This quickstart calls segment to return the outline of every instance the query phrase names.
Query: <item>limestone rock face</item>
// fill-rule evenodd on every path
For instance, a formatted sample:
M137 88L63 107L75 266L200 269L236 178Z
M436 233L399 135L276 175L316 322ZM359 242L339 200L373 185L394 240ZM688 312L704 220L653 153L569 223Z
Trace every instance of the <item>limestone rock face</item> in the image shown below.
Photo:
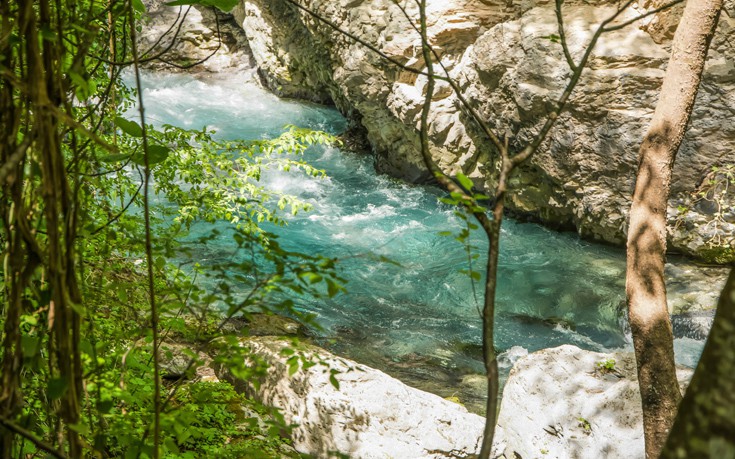
M516 361L504 390L498 421L505 435L505 457L535 457L567 459L574 458L641 458L645 456L643 435L641 402L633 353L602 354L583 350L573 346L566 345L533 353ZM692 377L692 370L681 368L676 371L683 388ZM600 368L600 364L613 359L610 369Z
M254 73L255 62L250 51L247 39L242 29L233 23L231 16L214 11L210 8L179 6L172 7L165 5L165 0L143 0L147 10L143 18L143 26L139 38L139 52L144 53L143 58L165 52L160 59L149 62L147 66L159 69L176 70L181 66L187 66L200 61L190 71L209 72L236 71Z
M254 394L261 402L280 408L287 422L298 424L293 433L293 446L300 452L326 458L335 451L356 459L411 458L441 458L462 457L479 452L485 418L470 413L462 406L434 395L412 388L381 372L335 356L318 348L304 345L297 353L317 364L307 369L300 369L289 377L288 357L281 352L290 343L271 337L261 337L246 340L254 354L269 363L268 375ZM338 391L329 380L333 376L340 386Z
M620 244L626 240L626 222L637 164L638 149L654 109L669 53L670 41L681 11L674 9L602 37L564 115L537 155L514 175L508 208L553 226L576 229L582 236ZM270 87L283 95L322 101L331 99L353 122L361 124L375 152L378 170L415 182L429 180L420 156L417 129L427 79L395 66L361 44L281 0L243 0L233 13L247 34L261 72ZM466 98L501 137L507 134L512 148L521 148L538 130L552 104L563 91L570 73L559 44L548 37L558 33L552 1L428 0L428 33L443 65L460 85ZM735 41L735 12L729 0L713 43L690 129L677 157L669 209L671 246L676 250L721 262L735 258L735 243L727 236L735 230L732 192L726 191L734 166L731 152L735 150ZM417 13L413 2L407 2L407 16L392 0L301 0L301 4L405 66L420 71L425 69L417 33L412 29ZM494 186L495 155L446 83L438 82L430 116L432 149L434 160L448 173L464 172L481 188ZM572 56L578 60L597 25L612 12L616 1L588 2L564 1L565 26ZM659 5L658 0L646 0L623 15L623 21Z

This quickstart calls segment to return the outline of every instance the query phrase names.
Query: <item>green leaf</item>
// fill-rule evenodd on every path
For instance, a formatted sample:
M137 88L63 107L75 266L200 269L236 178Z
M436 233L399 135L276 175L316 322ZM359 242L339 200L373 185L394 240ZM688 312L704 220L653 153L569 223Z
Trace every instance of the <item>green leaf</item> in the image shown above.
M82 435L88 435L90 432L90 427L87 425L83 423L78 423L74 424L67 424L67 427L72 430Z
M103 400L97 402L96 407L98 412L101 413L105 414L109 413L112 409L114 405L112 401L113 400Z
M299 368L299 363L298 356L295 355L287 359L288 371L289 377L293 376L298 370Z
M328 290L328 295L330 298L335 296L337 294L342 290L342 287L337 284L337 283L330 279L326 279Z
M40 345L40 339L36 337L28 336L21 336L21 348L23 356L29 358L34 357L38 353Z
M54 378L49 381L47 389L47 395L50 400L56 400L62 397L66 391L68 387L68 381L64 378Z
M307 272L299 275L311 284L314 284L322 281L323 277L320 275L316 273L311 272Z
M124 161L128 160L131 156L130 154L109 154L98 157L98 161L105 163L115 163Z
M168 157L171 150L170 148L162 145L150 145L148 149L149 157L149 164L156 164L165 161Z
M468 191L471 191L473 187L473 182L465 175L461 173L458 173L456 177L459 182L463 188L464 188Z
M90 85L88 80L78 73L72 70L68 74L73 83L77 86L76 95L79 100L84 100L88 99L91 94L91 90Z
M143 132L141 126L135 122L122 117L116 117L114 121L115 125L121 129L125 133L133 137L143 137Z
M338 372L335 370L331 370L329 380L332 385L336 390L340 390L340 386L339 382L336 378L335 376Z
M400 263L385 256L379 256L378 259L381 262L391 264L398 267L403 267Z
M32 326L36 326L38 324L38 320L35 316L31 315L22 315L21 318L21 323L23 324L27 324Z
M149 145L148 148L148 162L151 166L162 162L167 159L171 149L165 146L161 145ZM132 160L137 164L143 166L145 165L145 158L144 154L140 153L133 156Z
M80 340L79 345L80 350L88 355L93 355L94 351L94 347L92 343L89 339L84 338Z
M164 445L167 450L168 451L175 454L180 454L180 450L176 444L176 442L171 438L166 438L164 441Z
M132 0L132 5L135 10L142 13L145 13L146 11L145 5L143 4L142 0Z
M225 12L230 12L239 2L239 0L176 0L171 2L167 2L166 5L171 6L195 5L208 6L212 6L217 8Z

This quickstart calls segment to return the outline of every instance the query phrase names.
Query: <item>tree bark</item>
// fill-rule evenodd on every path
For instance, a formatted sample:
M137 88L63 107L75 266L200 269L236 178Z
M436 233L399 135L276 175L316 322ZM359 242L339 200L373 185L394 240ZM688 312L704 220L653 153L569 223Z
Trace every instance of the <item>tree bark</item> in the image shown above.
M723 0L699 0L687 2L683 16L673 40L671 57L664 78L659 100L651 124L640 148L638 173L630 216L627 247L626 291L642 401L646 454L649 459L658 457L673 422L681 396L676 376L673 349L673 337L666 299L664 272L666 245L666 213L673 164L690 118L710 42L714 33L722 6Z
M720 298L714 323L695 373L684 398L681 403L678 414L665 447L662 453L661 458L735 457L735 377L735 298L735 270L732 270Z

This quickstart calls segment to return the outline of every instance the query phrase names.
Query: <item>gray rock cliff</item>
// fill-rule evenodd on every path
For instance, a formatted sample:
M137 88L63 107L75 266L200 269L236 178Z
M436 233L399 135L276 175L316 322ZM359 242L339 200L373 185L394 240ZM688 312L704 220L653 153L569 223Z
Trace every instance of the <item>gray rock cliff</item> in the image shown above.
M559 228L574 228L584 237L620 244L625 241L627 213L635 177L638 148L654 110L680 8L605 35L597 47L568 108L539 153L513 176L509 209ZM362 126L376 155L377 170L418 183L429 180L419 154L417 129L426 79L398 68L360 44L282 0L243 0L232 13L245 31L262 76L273 91L285 96L333 102L352 120ZM552 1L432 0L428 2L429 36L444 65L460 85L466 97L498 133L508 135L512 147L520 148L538 129L551 105L561 92L570 73L559 44L548 37L558 33ZM677 158L669 210L671 247L675 250L720 262L735 258L733 195L730 191L735 165L731 152L735 149L735 44L735 5L729 0L711 50L690 129ZM303 0L301 4L409 67L419 70L426 68L420 53L420 40L401 10L391 0ZM462 110L449 85L439 82L430 115L433 158L449 173L464 172L482 189L494 186L495 157L492 149ZM563 10L572 55L579 58L597 24L611 14L614 2L565 1ZM661 3L649 0L637 3L624 17L628 19ZM417 16L412 3L408 15Z

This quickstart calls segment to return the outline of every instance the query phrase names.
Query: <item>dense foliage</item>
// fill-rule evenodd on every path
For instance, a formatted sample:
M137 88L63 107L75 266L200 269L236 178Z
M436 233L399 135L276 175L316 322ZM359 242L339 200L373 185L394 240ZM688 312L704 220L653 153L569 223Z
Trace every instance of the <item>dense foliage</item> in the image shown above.
M333 260L284 250L262 224L284 225L283 214L308 210L308 205L291 196L267 190L258 182L265 168L298 169L314 176L322 175L298 156L311 145L335 142L328 134L288 126L280 137L269 140L223 142L215 140L213 131L146 125L140 103L139 65L160 57L135 48L136 20L145 9L140 1L39 0L31 2L3 2L0 6L0 187L0 233L3 285L0 294L2 333L0 399L0 456L13 457L285 457L282 434L289 428L278 414L238 394L228 383L197 381L197 368L213 353L213 364L226 366L235 377L254 382L266 369L250 357L239 336L248 331L226 326L229 319L259 312L295 312L286 292L331 296L343 289ZM195 264L197 246L214 238L232 238L232 256L204 267ZM214 229L224 221L231 223L226 231ZM184 361L174 368L164 362Z

